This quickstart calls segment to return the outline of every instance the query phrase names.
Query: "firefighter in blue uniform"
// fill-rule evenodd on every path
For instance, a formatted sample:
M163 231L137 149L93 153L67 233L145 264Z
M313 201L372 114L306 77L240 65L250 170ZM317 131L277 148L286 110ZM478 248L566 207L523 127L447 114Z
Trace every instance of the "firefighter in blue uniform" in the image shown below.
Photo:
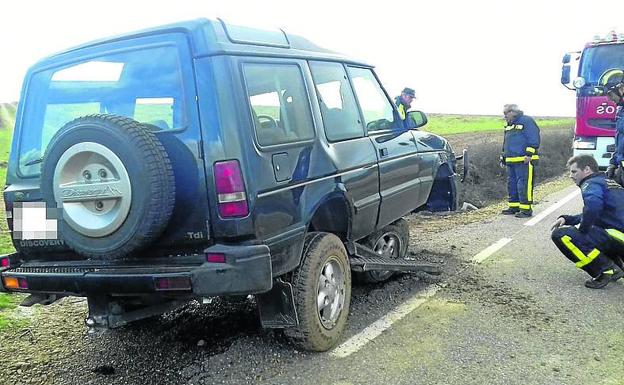
M585 286L589 288L603 288L610 282L615 281L624 276L620 256L624 254L624 188L598 171L598 165L595 159L590 155L584 154L570 158L567 163L571 177L580 188L584 204L582 215L562 215L553 224L551 238L560 251L578 267L587 272L592 278L586 281Z
M502 211L503 214L514 215L521 218L532 217L532 212L534 177L534 168L539 157L537 151L540 144L540 134L538 126L532 118L526 115L514 104L506 104L503 111L506 122L503 146L503 152L500 159L502 168L506 166L508 177L508 191L509 197L508 208Z
M412 101L416 98L414 89L409 88L405 87L399 96L395 98L395 103L400 117L402 121L405 121L407 117L407 112L411 107Z

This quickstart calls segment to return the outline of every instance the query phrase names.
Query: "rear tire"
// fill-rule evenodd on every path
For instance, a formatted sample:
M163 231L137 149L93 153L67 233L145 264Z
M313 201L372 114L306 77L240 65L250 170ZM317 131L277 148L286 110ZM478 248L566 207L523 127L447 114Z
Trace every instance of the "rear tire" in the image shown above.
M306 235L302 261L300 266L295 272L293 278L293 289L299 325L294 328L285 329L285 334L291 338L295 344L306 350L319 352L328 350L337 344L345 328L351 299L351 273L347 253L341 240L331 233L313 232Z

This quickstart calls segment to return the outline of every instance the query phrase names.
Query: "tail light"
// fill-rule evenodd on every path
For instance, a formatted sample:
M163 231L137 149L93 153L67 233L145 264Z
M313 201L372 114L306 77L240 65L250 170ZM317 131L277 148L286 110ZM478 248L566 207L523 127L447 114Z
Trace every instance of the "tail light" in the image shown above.
M28 289L28 284L25 278L7 277L3 277L3 279L4 287L8 289Z
M245 188L241 171L240 166L237 160L233 160L215 163L214 168L216 191L218 199L218 208L220 217L225 218L243 217L247 216L249 212Z
M6 257L0 257L0 268L9 268L10 266L10 260L8 256L4 256Z
M226 259L225 254L219 253L210 253L206 254L206 261L210 263L225 263Z

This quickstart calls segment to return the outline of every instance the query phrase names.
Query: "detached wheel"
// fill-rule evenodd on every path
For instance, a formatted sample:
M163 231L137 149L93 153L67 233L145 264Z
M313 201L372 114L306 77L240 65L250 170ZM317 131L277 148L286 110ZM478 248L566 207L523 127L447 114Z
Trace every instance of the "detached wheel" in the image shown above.
M351 299L351 273L347 253L340 239L334 234L314 232L307 235L305 241L302 264L295 272L293 280L293 286L295 301L299 322L299 327L284 330L286 334L298 345L304 349L311 351L326 351L337 344L345 327Z
M122 257L147 245L161 234L171 216L175 199L175 187L172 167L164 148L155 135L138 122L128 118L110 115L89 115L69 122L53 136L44 155L41 178L42 195L49 207L62 207L62 216L58 223L59 236L69 248L86 257L101 259L113 259Z
M384 258L397 259L404 259L407 253L409 242L409 227L406 220L402 218L369 236L364 240L363 244L371 249ZM395 273L391 271L366 271L358 274L357 278L362 281L370 283L377 283L382 282L390 278Z

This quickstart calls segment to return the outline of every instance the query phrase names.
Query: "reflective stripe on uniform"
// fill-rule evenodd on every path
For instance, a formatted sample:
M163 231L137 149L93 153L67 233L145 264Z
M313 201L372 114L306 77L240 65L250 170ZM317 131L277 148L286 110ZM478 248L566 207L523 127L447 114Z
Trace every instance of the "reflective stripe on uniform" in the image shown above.
M532 197L533 191L533 166L531 162L529 162L528 167L528 172L527 193L527 199L528 203L533 201Z
M531 210L531 204L519 204L518 208L519 207L522 210Z
M405 108L403 104L400 104L398 107L398 111L400 116L402 120L405 120L406 118L406 113Z
M519 202L508 202L508 207L511 208L519 208L520 204Z
M524 150L527 152L534 154L536 152L535 148L531 147L528 147Z
M592 250L587 256L571 242L571 237L566 235L561 238L562 243L580 260L576 263L576 267L581 268L589 264L600 255L600 251L597 249Z
M621 232L615 229L606 229L606 230L610 237L623 244L624 244L624 233Z
M506 163L512 163L523 162L524 160L524 156L521 156L517 157L506 157L505 160ZM531 158L531 160L539 160L539 155L532 155Z

